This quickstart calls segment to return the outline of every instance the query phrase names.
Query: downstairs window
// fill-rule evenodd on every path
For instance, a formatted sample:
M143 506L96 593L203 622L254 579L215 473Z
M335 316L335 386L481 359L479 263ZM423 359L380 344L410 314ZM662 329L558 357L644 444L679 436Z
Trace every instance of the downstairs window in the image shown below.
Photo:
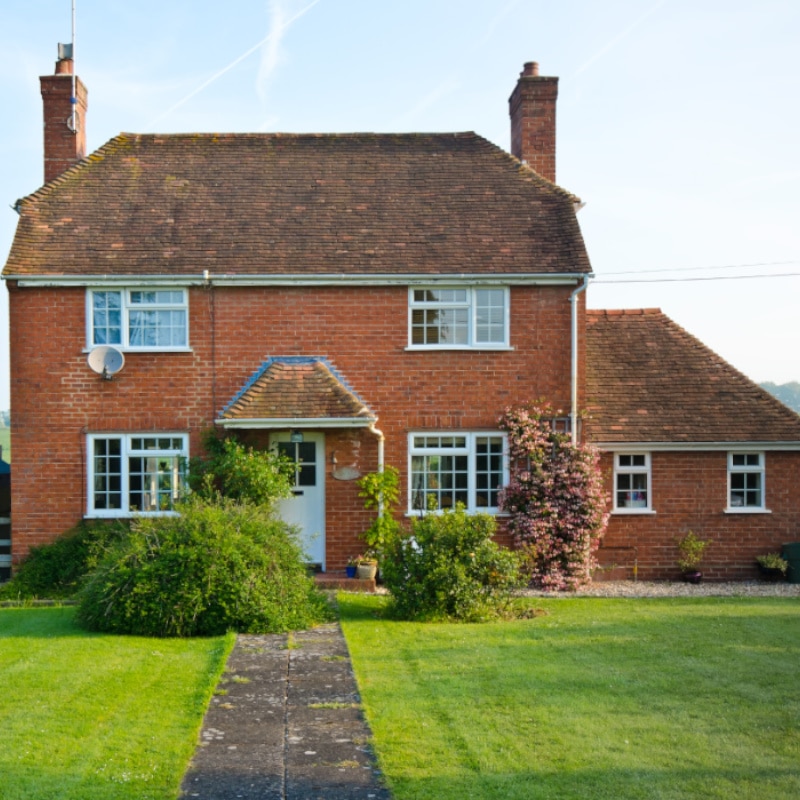
M462 503L469 512L498 513L498 493L508 479L505 439L504 435L483 433L433 434L410 434L409 440L410 484L409 513L455 508L457 503Z
M88 515L115 517L137 513L156 514L171 511L184 486L185 480L185 466L188 455L188 437L184 434L156 434L94 435L88 436Z

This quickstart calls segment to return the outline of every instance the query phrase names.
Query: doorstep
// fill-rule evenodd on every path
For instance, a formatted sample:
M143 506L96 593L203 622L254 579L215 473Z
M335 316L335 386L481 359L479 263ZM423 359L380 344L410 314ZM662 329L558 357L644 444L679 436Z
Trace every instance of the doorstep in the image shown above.
M344 572L322 572L314 574L314 579L319 589L326 590L342 590L346 591L374 593L377 587L375 579L370 579L348 578Z

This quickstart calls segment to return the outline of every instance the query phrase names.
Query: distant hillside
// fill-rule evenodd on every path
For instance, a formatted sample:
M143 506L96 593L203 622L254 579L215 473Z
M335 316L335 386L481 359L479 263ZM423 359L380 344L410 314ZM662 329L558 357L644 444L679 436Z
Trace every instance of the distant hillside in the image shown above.
M787 406L800 414L800 382L792 382L779 385L771 382L765 382L759 385L776 397Z

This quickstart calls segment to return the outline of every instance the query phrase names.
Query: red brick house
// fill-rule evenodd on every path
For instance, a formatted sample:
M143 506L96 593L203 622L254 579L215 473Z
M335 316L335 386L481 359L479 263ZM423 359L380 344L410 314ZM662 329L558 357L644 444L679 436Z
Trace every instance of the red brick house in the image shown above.
M635 563L642 577L670 578L677 574L675 540L691 530L711 542L704 564L707 577L721 580L754 577L754 556L781 549L782 543L800 540L800 417L728 364L658 310L587 311L586 435L602 450L613 512L600 554L603 563L620 567L613 574L630 576Z
M387 463L400 468L407 514L434 497L441 508L462 502L471 510L496 513L498 490L507 477L505 442L496 420L506 407L543 398L575 416L588 402L595 411L585 430L608 448L608 459L645 453L654 504L669 496L659 485L662 453L634 429L611 435L626 412L602 386L617 324L630 316L585 316L585 290L591 269L576 217L579 200L555 184L555 112L557 78L539 76L536 64L527 64L510 99L513 156L473 133L380 135L205 134L163 135L121 134L84 159L86 93L67 59L41 81L45 107L45 186L17 203L20 221L3 275L9 292L14 455L13 556L17 563L32 545L50 541L80 519L166 513L181 484L183 458L198 452L203 431L217 425L255 444L287 451L300 465L294 495L282 512L302 527L310 560L325 570L341 570L368 523L354 479ZM713 441L741 453L761 453L761 493L783 527L767 531L751 512L741 517L736 548L715 550L729 570L745 575L753 554L780 543L800 502L788 492L788 474L797 475L800 458L800 418L781 412L761 393L753 404L784 420L766 440L757 425L739 432L748 439ZM663 575L669 523L681 527L695 518L672 516L637 553L641 576ZM629 512L613 515L608 547L627 548L642 528L631 533ZM701 504L719 475L710 460L692 497ZM751 392L753 385L737 374L733 395ZM750 471L745 471L744 511L755 512L750 501ZM689 454L680 445L669 476ZM702 407L694 412L699 425L711 412ZM608 478L619 489L623 468ZM101 375L107 354L118 360Z

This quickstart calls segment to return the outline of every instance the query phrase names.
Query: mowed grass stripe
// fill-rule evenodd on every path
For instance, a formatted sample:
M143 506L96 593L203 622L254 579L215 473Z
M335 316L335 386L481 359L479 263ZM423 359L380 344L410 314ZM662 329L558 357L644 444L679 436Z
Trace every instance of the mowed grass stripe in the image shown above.
M0 774L3 780L0 795L6 800L39 800L45 798L85 800L176 797L182 775L193 752L203 714L233 642L233 637L198 639L157 639L89 634L74 626L72 608L8 609L0 611Z
M343 623L381 763L398 800L433 798L649 798L794 798L800 796L800 609L797 599L758 598L623 600L581 598L532 600L549 614L532 620L479 625L435 625L397 622L380 618L383 598L340 596Z

